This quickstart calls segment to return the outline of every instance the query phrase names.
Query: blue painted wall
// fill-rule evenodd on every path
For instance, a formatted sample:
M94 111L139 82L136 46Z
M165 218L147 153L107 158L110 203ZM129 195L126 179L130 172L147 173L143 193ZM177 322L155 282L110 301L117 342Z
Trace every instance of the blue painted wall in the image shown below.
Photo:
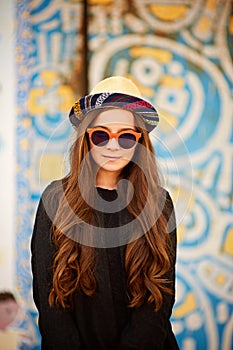
M133 1L130 9L127 2L119 0L95 0L89 2L89 82L91 87L104 77L111 75L127 75L142 89L142 94L157 107L161 117L160 126L151 136L164 176L164 184L169 190L175 202L178 226L177 299L172 318L173 327L182 350L206 349L211 350L229 350L233 348L233 228L232 205L232 163L233 159L232 108L233 67L232 63L233 43L232 1L201 0L176 4L172 1L166 3ZM48 182L65 172L69 137L72 132L67 119L68 110L77 96L71 84L73 71L81 63L82 39L80 32L82 1L25 1L16 2L17 34L16 38L17 90L17 144L18 160L17 187L18 191L17 206L17 287L23 298L31 298L30 256L28 248L36 206L41 192ZM82 86L82 80L77 84Z

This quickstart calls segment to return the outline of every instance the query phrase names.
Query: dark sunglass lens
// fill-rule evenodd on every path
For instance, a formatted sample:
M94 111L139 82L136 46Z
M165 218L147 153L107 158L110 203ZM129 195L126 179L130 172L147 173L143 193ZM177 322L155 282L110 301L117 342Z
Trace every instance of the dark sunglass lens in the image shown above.
M136 138L135 135L134 135L130 133L125 133L121 135L120 134L119 140L119 142L118 140L120 146L125 149L129 149L133 147L134 146L136 142Z
M109 138L108 134L104 131L98 130L99 131L94 131L92 134L92 135L91 139L94 144L98 146L102 146L106 145L109 139Z

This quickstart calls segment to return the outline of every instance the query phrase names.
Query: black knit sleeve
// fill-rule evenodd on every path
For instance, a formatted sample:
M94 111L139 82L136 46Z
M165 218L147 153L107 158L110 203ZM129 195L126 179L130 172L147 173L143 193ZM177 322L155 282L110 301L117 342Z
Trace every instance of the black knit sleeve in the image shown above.
M52 223L51 219L52 213L47 207L48 202L52 209L56 206L55 203L49 203L50 193L53 189L53 185L50 185L45 191L39 203L36 216L31 243L33 283L33 297L39 313L39 327L42 338L41 350L63 350L67 349L72 350L84 350L81 344L78 330L72 315L71 311L49 306L48 299L52 283L52 267L55 250L51 237L50 231ZM46 197L46 201L42 200Z
M171 264L170 270L166 273L166 278L171 282L171 286L173 293L172 295L163 293L163 303L161 308L156 313L146 302L140 307L132 309L130 321L127 325L122 334L120 346L119 346L118 350L174 350L179 349L171 327L170 318L175 300L175 275L176 253L176 246L177 242L176 237L176 230L175 217L173 205L170 195L166 191L166 202L164 208L164 214L168 221L168 230L170 233L170 248L169 252Z

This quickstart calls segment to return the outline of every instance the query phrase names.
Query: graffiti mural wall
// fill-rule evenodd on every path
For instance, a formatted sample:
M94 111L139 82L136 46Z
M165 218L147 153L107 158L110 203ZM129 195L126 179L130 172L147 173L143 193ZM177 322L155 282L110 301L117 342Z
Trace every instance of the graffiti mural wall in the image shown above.
M76 80L81 80L83 75L82 64L82 56L79 52L82 42L81 32L82 6L81 2L69 1L17 1L16 6L17 29L16 34L17 103L17 147L18 153L17 166L17 257L16 272L17 276L16 287L23 300L27 301L28 312L36 325L37 314L32 299L32 283L30 262L31 258L29 248L35 212L41 192L51 180L62 177L66 170L66 155L70 146L68 139L71 133L71 128L67 119L67 112L78 94L82 92L82 86L77 86ZM38 337L34 349L40 349L39 333L37 329Z
M151 137L162 171L164 184L170 191L176 206L178 229L177 299L172 318L173 327L182 350L206 349L211 350L230 350L233 346L233 256L232 177L233 149L232 116L233 66L233 18L231 1L209 0L170 2L159 1L89 0L88 5L88 73L89 89L102 78L112 75L123 75L132 78L142 91L143 95L157 107L161 118L160 126ZM66 168L66 157L69 146L68 137L72 133L66 116L75 98L85 90L83 50L83 3L79 1L52 0L51 1L17 1L16 8L17 27L16 58L18 83L17 108L17 143L18 153L17 194L17 252L18 256L17 273L17 287L23 298L31 300L30 254L28 248L35 210L41 191L52 179L61 177Z
M89 78L92 85L105 76L120 74L130 76L143 90L143 94L157 106L161 116L160 128L152 136L155 148L166 172L166 183L176 201L179 227L179 249L177 275L177 300L173 315L173 326L181 349L231 349L233 324L232 312L233 290L232 260L233 256L232 182L232 83L233 79L232 56L232 42L233 32L231 12L231 2L207 1L180 2L180 5L161 1L130 1L110 1L106 4L100 1L91 7L90 48L91 54Z

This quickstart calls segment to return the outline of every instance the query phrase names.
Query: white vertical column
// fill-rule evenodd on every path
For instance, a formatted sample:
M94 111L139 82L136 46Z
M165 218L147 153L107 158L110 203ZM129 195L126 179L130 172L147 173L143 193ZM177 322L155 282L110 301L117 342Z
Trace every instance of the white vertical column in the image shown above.
M14 0L1 0L0 9L0 289L8 289L12 290L14 285L15 246L15 234L14 230L15 224L15 206L16 202L15 187L15 124L15 93L14 88L15 84L14 79L14 15Z

